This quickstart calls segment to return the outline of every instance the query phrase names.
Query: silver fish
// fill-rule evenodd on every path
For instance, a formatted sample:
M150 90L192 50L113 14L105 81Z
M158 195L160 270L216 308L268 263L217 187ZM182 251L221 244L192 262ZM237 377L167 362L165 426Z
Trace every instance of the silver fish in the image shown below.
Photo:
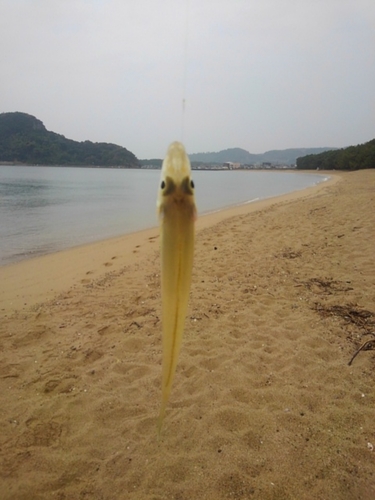
M157 203L157 207L160 218L161 252L162 323L163 327L162 392L162 399L158 425L158 429L160 433L173 381L181 345L190 291L193 261L196 209L194 190L194 184L191 178L191 171L190 162L183 146L180 142L173 142L168 150L162 166Z

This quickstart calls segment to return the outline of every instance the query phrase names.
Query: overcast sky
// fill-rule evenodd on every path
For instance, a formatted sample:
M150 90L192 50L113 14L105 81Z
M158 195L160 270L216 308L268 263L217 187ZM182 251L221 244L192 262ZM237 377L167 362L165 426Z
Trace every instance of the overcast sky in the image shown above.
M189 153L219 150L239 146L255 154L272 149L330 146L339 147L366 142L375 137L375 0L0 0L0 112L19 111L31 114L42 120L46 128L72 139L111 142L122 145L141 158L163 157L170 141L183 139Z

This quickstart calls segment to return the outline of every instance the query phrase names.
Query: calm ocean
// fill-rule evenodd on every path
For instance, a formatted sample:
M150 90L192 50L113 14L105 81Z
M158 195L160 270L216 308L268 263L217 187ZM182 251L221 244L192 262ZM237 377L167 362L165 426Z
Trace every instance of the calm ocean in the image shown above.
M157 225L156 200L160 171L152 170L139 170L59 167L24 167L0 166L0 265L6 264L71 247L143 229ZM328 179L322 175L281 172L233 171L193 171L193 177L195 182L198 211L204 213L234 205L283 194L310 186Z

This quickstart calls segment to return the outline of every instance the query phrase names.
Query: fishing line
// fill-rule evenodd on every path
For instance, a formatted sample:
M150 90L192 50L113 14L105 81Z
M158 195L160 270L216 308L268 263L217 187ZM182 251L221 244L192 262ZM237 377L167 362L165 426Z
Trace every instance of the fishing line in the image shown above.
M190 1L186 0L185 5L185 28L184 43L183 66L182 96L181 132L181 142L184 143L185 121L186 98L187 76L187 70L188 48L189 21L189 7Z

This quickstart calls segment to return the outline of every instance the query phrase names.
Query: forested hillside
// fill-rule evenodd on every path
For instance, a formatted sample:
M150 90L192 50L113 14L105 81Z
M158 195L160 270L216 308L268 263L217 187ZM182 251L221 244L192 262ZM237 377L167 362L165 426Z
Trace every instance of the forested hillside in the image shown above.
M253 164L265 162L270 162L276 164L295 164L297 158L303 155L320 153L332 149L328 147L322 148L300 148L280 150L272 150L259 154L254 154L240 148L232 148L216 152L189 154L189 157L192 162L214 163L235 162L243 164Z
M330 170L334 169L339 170L355 170L371 168L375 168L375 139L358 146L352 146L342 149L330 151L318 154L301 157L297 159L297 169L315 170L318 169Z
M19 112L0 114L0 162L6 162L27 164L52 165L118 166L131 168L139 167L139 162L135 155L125 148L114 144L104 143L94 143L90 141L79 142L68 139L61 135L47 130L42 122L33 116Z

